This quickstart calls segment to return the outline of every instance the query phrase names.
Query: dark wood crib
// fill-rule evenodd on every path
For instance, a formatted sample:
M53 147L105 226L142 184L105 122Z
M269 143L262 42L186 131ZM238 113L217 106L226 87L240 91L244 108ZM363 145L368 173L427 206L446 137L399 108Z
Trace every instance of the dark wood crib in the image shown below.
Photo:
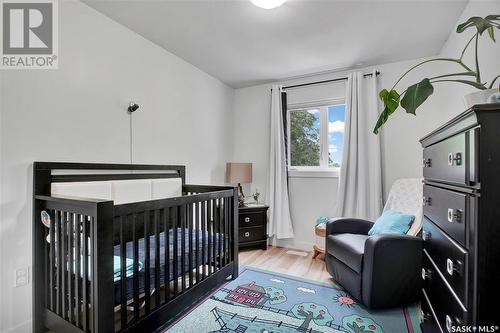
M172 319L228 279L238 277L238 190L233 186L185 185L185 166L69 163L34 162L34 192L32 237L33 247L33 332L59 332L150 332ZM102 198L68 196L52 193L55 185L78 185L85 189L98 184L106 189L110 186L119 186L119 182L136 181L141 185L171 179L179 182L180 195L124 203Z

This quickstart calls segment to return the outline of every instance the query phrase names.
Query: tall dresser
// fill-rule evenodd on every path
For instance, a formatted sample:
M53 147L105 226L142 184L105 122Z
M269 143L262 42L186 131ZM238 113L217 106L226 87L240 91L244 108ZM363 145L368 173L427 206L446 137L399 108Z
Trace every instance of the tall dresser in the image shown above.
M422 329L423 333L436 332L466 332L466 326L477 326L477 331L472 328L471 332L494 332L496 327L500 326L500 268L500 104L476 105L420 140L423 150L424 200L424 222L422 236L424 240L422 276L423 280L422 313ZM486 330L480 330L478 326L487 326Z

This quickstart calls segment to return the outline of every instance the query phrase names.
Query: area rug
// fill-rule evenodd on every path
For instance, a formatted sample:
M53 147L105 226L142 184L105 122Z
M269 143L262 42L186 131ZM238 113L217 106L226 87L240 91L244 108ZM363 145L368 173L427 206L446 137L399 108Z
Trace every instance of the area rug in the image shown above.
M322 283L246 266L241 269L240 276L235 280L229 281L159 332L180 333L201 332L248 333L270 333L299 332L317 333L322 332L375 333L420 333L418 314L416 306L376 311L368 310L354 299L339 286L332 283Z

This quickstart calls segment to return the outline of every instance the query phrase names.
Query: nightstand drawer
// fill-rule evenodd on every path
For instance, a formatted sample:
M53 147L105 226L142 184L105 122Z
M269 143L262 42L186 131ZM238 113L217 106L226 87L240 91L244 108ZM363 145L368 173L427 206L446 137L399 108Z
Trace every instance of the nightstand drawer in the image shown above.
M263 226L257 226L259 227L240 228L239 233L239 242L247 242L265 240L267 239L266 230Z
M267 216L266 211L254 212L241 212L240 210L239 217L239 227L241 228L253 226L261 226L266 224L266 222Z

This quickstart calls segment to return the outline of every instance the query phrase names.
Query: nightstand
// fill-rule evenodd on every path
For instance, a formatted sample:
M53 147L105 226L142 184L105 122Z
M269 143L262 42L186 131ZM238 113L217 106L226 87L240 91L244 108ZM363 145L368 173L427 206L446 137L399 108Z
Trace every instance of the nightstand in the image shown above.
M266 251L267 247L267 214L268 206L259 204L249 204L244 207L239 207L239 247L259 246Z

